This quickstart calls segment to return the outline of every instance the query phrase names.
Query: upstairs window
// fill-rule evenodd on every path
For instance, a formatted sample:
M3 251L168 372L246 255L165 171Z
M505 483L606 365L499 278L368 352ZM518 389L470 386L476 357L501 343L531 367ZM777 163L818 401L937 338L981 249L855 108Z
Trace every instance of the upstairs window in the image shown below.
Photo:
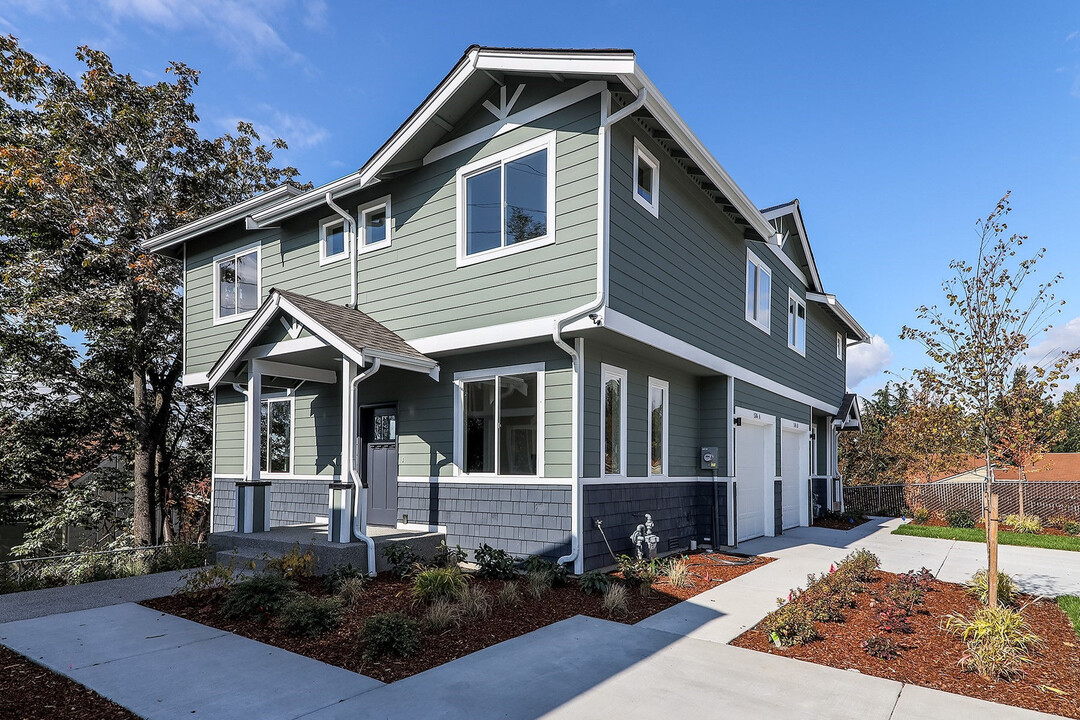
M805 356L806 324L806 307L804 302L789 288L788 303L788 347Z
M259 255L259 247L252 247L217 257L214 262L216 321L225 322L246 318L255 312L260 302Z
M542 443L542 372L493 372L493 374L463 373L455 377L461 392L460 436L459 441L461 469L466 474L486 474L504 476L538 476Z
M604 475L625 475L626 421L626 390L627 376L626 371L615 367L604 365L602 369L603 391L602 405L603 421Z
M293 397L274 397L261 400L261 472L273 474L289 474L292 468L291 462L293 454Z
M346 228L346 223L342 217L335 215L322 220L319 225L320 239L320 264L325 264L346 258L348 254L348 235L350 228Z
M771 271L754 253L748 250L747 255L746 300L746 319L766 333L770 333L771 297Z
M844 336L842 333L838 332L836 335L836 356L838 360L844 360L844 349L845 345Z
M543 137L465 167L458 172L458 188L459 206L458 229L459 238L458 264L463 265L553 242L555 133Z
M649 153L635 137L634 168L634 199L651 213L654 217L658 217L659 184L659 164L655 157Z
M649 378L649 421L650 475L666 475L668 470L668 401L669 387L667 382L654 378Z
M391 246L390 198L388 196L361 208L359 212L360 237L359 252L366 252Z

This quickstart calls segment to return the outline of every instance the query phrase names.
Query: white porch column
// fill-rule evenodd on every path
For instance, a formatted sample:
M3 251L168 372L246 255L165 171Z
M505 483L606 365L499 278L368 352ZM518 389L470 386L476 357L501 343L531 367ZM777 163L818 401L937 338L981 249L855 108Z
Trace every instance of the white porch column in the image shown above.
M352 482L352 477L350 472L355 466L356 417L355 398L353 394L353 381L356 375L356 363L346 357L342 359L342 391L342 423L340 477L341 482Z
M245 461L246 479L251 482L259 482L261 474L261 370L258 360L252 359L249 364L247 401L246 406L247 426L249 430L245 451Z

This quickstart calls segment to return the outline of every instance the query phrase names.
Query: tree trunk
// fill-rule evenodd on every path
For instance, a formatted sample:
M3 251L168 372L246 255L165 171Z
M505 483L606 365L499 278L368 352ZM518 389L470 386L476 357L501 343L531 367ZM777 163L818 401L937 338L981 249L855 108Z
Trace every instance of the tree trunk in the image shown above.
M156 543L156 536L153 518L154 499L156 494L156 475L154 469L154 450L146 447L143 438L138 438L134 456L133 534L137 545L152 545Z
M1025 517L1024 488L1026 477L1026 472L1022 463L1021 463L1018 480L1019 515L1021 520Z

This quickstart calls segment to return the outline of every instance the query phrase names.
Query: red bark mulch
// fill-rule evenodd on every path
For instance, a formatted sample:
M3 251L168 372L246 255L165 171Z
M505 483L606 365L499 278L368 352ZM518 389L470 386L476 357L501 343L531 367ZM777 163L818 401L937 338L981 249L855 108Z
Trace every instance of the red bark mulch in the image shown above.
M958 663L966 650L959 638L941 629L942 619L954 612L970 617L978 607L977 601L963 586L934 580L923 604L911 619L912 634L886 633L879 631L877 613L882 609L878 597L897 576L879 571L879 579L869 585L868 592L857 595L857 607L845 610L844 623L816 623L821 639L799 646L776 648L762 630L751 629L733 641L733 645L844 669L854 669L865 674L1073 718L1080 718L1080 641L1065 614L1053 600L1032 602L1032 598L1021 598L1021 606L1031 628L1043 641L1021 677L1009 681L985 679L960 667ZM868 655L861 646L872 634L889 637L900 645L900 656L892 660L882 660Z
M0 718L16 718L24 720L136 720L138 716L70 679L52 671L5 647L0 645Z
M488 618L470 622L435 634L421 627L419 649L410 657L385 656L374 662L362 659L363 643L360 632L369 616L383 612L401 612L419 621L425 609L414 605L409 582L398 580L387 573L381 574L365 590L358 608L348 612L345 622L337 629L315 638L296 638L285 633L272 622L262 619L231 620L220 614L225 591L168 596L143 602L145 606L250 638L387 682L396 681L542 627L580 614L632 624L702 592L771 562L773 558L757 557L745 565L725 565L723 559L741 561L745 558L699 553L688 556L693 584L687 588L672 588L663 577L652 585L652 593L643 597L636 589L630 592L627 616L610 618L602 606L602 596L583 594L573 579L566 585L552 588L538 600L528 593L525 581L517 580L521 599L516 607L503 607L496 598L504 581L471 578L470 582L485 588L492 598L492 613ZM315 595L325 595L319 578L304 582L301 588Z

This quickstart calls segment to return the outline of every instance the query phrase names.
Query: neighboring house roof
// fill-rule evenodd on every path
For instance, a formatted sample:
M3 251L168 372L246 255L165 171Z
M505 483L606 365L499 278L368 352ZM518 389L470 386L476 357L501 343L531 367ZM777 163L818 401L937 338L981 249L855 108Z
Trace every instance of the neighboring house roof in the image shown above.
M211 389L221 382L227 372L240 361L259 335L280 311L288 315L324 343L335 348L362 366L377 357L383 365L427 373L437 377L439 366L437 362L419 352L391 330L361 311L319 300L296 293L273 288L267 298L211 369L209 373L209 384Z
M1041 459L1026 470L1025 480L1040 482L1065 481L1080 482L1080 453L1045 453ZM977 456L969 456L957 464L955 468L943 472L932 478L930 482L957 482L975 479L982 480L985 476L985 459ZM994 475L996 480L1019 480L1019 472L1017 468L995 464Z

